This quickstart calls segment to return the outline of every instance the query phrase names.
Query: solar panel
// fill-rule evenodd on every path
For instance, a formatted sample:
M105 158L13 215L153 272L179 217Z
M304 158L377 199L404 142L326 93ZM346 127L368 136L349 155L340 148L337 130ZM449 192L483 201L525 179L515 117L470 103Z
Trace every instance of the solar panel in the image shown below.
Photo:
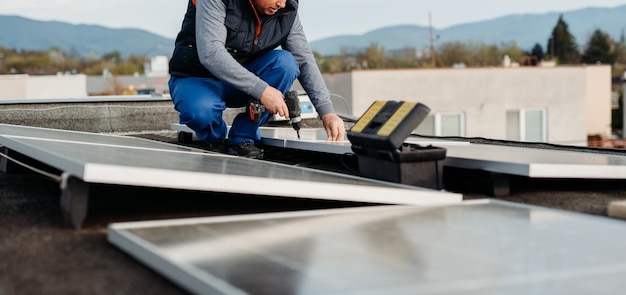
M510 191L510 175L515 175L533 178L566 179L600 179L617 180L626 179L626 156L563 150L481 144L472 144L468 142L446 140L430 139L411 135L404 142L425 146L431 146L446 148L446 158L441 162L444 167L481 170L491 172L493 191L493 196L507 196ZM302 138L298 139L295 133L289 128L261 128L262 142L270 146L336 154L352 153L350 142L346 140L338 142L325 141L325 130L317 128L305 129L300 131ZM182 132L194 132L183 125L178 125Z
M0 145L58 169L69 175L87 183L123 185L258 195L390 204L424 204L458 202L462 201L462 195L374 180L364 178L288 165L207 152L197 149L132 137L0 124Z
M538 178L600 179L626 179L626 157L619 155L545 149L522 147L479 144L472 144L468 146L447 146L447 158L444 162L444 166L472 169L479 169L494 172Z
M391 206L264 214L111 224L108 230L108 241L189 291L199 294L510 294L618 294L626 285L623 278L626 274L626 224L620 221L589 215L491 200L478 200L452 205L427 207Z
M342 141L328 141L326 133L324 129L316 128L306 128L300 130L301 139L298 139L295 131L290 128L282 128L262 127L260 130L263 144L270 146L328 153L335 154L339 154L352 153L350 141L347 138ZM405 140L405 143L417 144L423 146L433 145L442 146L458 145L463 146L469 145L469 142L459 141L453 141L415 137L410 137Z
M409 136L405 142L426 146L431 145L446 148L446 158L443 166L470 169L476 169L505 174L524 176L535 178L613 179L626 179L626 156L616 155L521 147L483 144L472 144L461 141L452 141L422 138L415 136ZM301 130L302 140L298 140L294 132L288 128L265 128L261 130L264 144L281 147L338 154L351 153L350 141L336 142L327 142L324 130L317 129Z
M324 128L304 128L300 130L300 138L299 140L296 133L292 128L276 127L261 127L260 130L262 138L262 143L269 146L328 153L333 154L339 154L352 153L351 144L347 137L342 141L327 141L327 136ZM442 146L459 145L463 146L471 144L465 141L456 141L437 139L422 138L413 136L406 139L406 143L416 144L424 146L433 145ZM170 124L171 129L191 136L195 132L184 124Z

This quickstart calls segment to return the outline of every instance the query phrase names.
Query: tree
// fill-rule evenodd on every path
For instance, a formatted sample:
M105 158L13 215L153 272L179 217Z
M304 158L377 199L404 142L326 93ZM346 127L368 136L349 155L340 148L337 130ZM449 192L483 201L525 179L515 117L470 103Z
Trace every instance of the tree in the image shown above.
M122 59L121 53L118 51L110 51L112 52L108 52L102 55L102 60L109 61L114 63Z
M475 50L474 58L475 66L493 66L497 65L501 63L500 55L500 51L497 45L479 45Z
M559 18L557 23L552 32L551 36L548 41L547 51L550 56L558 59L559 64L574 64L579 62L580 54L574 36L569 32L568 25L563 19L562 14Z
M501 50L499 58L501 62L504 57L504 56L508 55L512 61L520 61L524 55L524 53L522 49L518 47L516 43L513 41L509 42L503 42L501 45Z
M587 43L586 48L581 58L581 62L587 64L591 64L600 63L613 65L616 59L615 52L615 46L614 42L609 35L603 32L599 29L596 29L591 37Z
M541 61L543 59L544 55L544 51L542 47L539 43L536 43L532 49L530 53L533 56L537 57L537 60Z
M463 64L467 66L474 66L474 55L471 49L468 48L464 43L456 41L457 42L447 42L441 45L441 48L438 54L442 64L449 67L455 64Z
M364 54L357 54L357 61L359 65L367 65L367 68L373 68L371 69L381 68L385 68L386 64L386 52L384 47L379 47L376 43L372 43L365 51Z
M620 64L626 64L626 37L624 31L625 30L622 30L619 41L616 45L615 52L616 62Z

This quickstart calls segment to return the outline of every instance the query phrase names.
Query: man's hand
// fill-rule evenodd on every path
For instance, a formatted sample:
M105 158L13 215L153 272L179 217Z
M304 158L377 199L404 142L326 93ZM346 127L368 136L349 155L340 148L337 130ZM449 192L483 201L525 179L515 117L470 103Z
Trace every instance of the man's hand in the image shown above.
M328 113L321 117L324 127L328 136L326 140L333 141L343 141L345 133L345 126L343 120L338 116L334 113Z
M270 86L268 86L264 91L259 101L269 112L273 114L277 114L284 117L288 119L289 117L289 112L282 93L278 90Z

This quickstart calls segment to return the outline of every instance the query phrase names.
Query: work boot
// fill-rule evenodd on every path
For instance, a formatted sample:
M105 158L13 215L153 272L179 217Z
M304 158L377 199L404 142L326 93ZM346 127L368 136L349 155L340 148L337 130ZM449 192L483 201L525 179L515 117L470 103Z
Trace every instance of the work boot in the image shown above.
M255 146L252 142L248 142L244 141L237 144L230 145L229 152L230 154L244 157L248 158L259 159L263 157L263 150Z

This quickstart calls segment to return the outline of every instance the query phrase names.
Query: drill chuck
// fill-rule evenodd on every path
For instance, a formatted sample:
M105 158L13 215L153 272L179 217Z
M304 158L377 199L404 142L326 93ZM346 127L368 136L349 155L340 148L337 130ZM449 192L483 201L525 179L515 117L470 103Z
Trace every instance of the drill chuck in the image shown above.
M297 117L293 118L290 116L290 122L295 130L300 130L301 128L301 117Z
M288 91L285 95L285 102L288 108L289 114L289 120L292 125L293 129L297 131L298 137L299 139L299 131L301 128L301 106L297 91Z

